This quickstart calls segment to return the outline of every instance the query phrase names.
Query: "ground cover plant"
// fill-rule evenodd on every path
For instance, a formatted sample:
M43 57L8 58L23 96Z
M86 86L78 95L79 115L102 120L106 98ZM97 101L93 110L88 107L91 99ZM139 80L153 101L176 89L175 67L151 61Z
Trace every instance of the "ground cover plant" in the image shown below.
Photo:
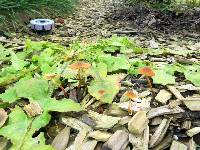
M48 133L44 133L41 129L47 127L52 118L56 120L61 119L51 116L52 112L60 112L61 115L69 111L80 112L88 111L91 116L95 116L96 120L100 122L99 116L106 107L119 102L119 94L123 92L122 86L126 85L125 97L127 98L128 105L127 109L130 114L137 108L132 109L132 103L138 102L138 94L144 90L150 88L151 95L154 99L158 91L154 91L156 86L176 85L179 81L193 85L197 87L200 86L200 65L199 61L190 64L177 62L160 63L151 61L150 57L160 57L164 58L168 56L176 58L180 58L195 56L199 59L200 51L190 50L174 51L166 48L156 49L144 48L140 46L126 37L121 37L113 36L113 37L92 42L83 43L79 42L74 42L68 48L60 45L48 42L37 42L26 40L24 51L13 51L12 48L6 49L2 44L0 47L0 88L1 86L0 103L1 111L4 115L4 119L0 120L0 135L11 140L11 149L16 150L26 150L32 147L39 150L44 149L49 150L54 148L46 140ZM136 109L146 109L151 109L140 106ZM117 124L120 118L113 118ZM139 93L131 93L134 88ZM148 103L154 104L154 100ZM106 116L100 116L103 118L106 120ZM17 134L12 134L17 130Z
M5 29L9 30L8 26L13 32L13 28L14 30L18 30L19 28L19 23L24 29L27 24L28 24L30 20L36 18L45 17L49 18L51 15L51 19L53 17L66 15L68 13L73 10L74 6L77 2L77 0L36 0L32 1L28 0L1 0L0 3L0 23L1 31L4 31ZM7 28L4 27L7 26Z

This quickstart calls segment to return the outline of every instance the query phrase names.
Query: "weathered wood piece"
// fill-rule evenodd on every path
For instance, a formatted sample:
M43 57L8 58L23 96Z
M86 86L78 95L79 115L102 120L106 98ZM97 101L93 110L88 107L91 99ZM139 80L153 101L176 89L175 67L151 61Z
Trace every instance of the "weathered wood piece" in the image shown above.
M159 116L169 114L175 114L185 112L183 109L178 106L176 106L176 107L171 109L166 105L163 106L155 108L153 108L149 111L147 115L149 119Z
M183 102L187 107L188 108L192 111L200 111L200 96L198 97L189 97L185 98Z
M94 130L89 126L86 124L82 122L77 119L69 117L65 117L64 119L64 117L61 119L62 123L63 123L70 127L79 131L85 130L90 131Z
M170 146L172 142L172 134L170 133L168 134L167 134L165 138L156 146L151 149L154 150L163 150L169 147L170 147Z
M108 140L112 135L113 134L103 131L98 130L96 131L90 132L88 135L88 137L95 139L95 140L104 142L108 141Z
M134 134L138 134L137 135L142 133L147 126L149 122L148 117L147 119L146 111L140 111L136 113L129 122L128 125L128 131L129 129L130 133Z
M139 135L129 134L129 140L133 147L133 150L148 150L149 136L149 127L148 127L144 130L143 134Z
M80 131L75 139L74 144L76 150L77 148L77 150L81 148L82 148L84 142L86 138L88 131L87 130L83 130L81 131Z
M8 117L7 113L4 109L0 109L0 128L3 126L6 121Z
M196 150L197 148L196 144L193 139L193 138L189 140L188 145L188 150Z
M115 124L117 124L120 119L121 119L120 117L116 117L108 116L103 114L99 114L99 113L92 111L90 111L88 112L90 117L96 122L96 124L95 128L98 129L108 129L112 128Z
M150 125L155 125L153 126L157 125L160 125L163 119L161 118L163 117L155 117L151 119Z
M51 145L57 150L65 150L67 146L69 140L70 132L70 128L69 127L65 127L54 139Z
M186 132L187 135L191 137L199 133L200 133L200 127L195 127L191 129Z
M109 139L106 143L104 143L103 147L101 148L105 150L107 147L107 149L118 150L124 150L127 146L129 142L129 134L125 131L121 130L117 130Z
M23 108L28 115L30 117L34 117L38 115L42 114L43 111L39 104L40 103L35 102L31 102L30 104L24 106L24 108Z
M76 149L79 150L94 150L97 144L97 141L95 140L90 140L86 142L85 142L82 147L81 149Z
M111 104L107 112L105 113L108 115L119 117L127 116L128 114L128 112L124 110L121 109L117 103L112 103L114 104Z
M171 150L187 150L187 146L182 143L177 141L173 141L171 146L170 149Z
M172 94L166 90L164 89L162 89L162 91L161 89L155 98L155 100L163 104L166 104L168 100L172 97Z
M166 133L170 123L171 119L163 119L161 123L158 127L155 132L152 136L150 140L149 145L150 148L154 147L160 143L164 137Z
M186 120L183 122L181 127L184 129L185 129L189 130L191 127L191 121L190 120Z
M168 89L174 94L177 99L181 100L185 99L184 98L181 93L177 90L175 86L167 86Z

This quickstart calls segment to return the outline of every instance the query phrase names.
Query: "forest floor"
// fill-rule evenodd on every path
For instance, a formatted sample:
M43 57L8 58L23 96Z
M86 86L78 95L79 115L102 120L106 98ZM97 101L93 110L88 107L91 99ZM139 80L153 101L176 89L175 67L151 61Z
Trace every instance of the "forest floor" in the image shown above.
M10 38L0 37L0 41L4 47L0 47L0 78L0 109L0 133L12 141L0 137L0 145L6 149L12 142L12 149L26 150L34 146L38 150L44 149L53 150L45 144L51 144L54 148L70 150L125 150L145 150L149 149L162 150L171 147L171 149L187 149L195 150L200 138L200 81L199 77L200 71L200 19L198 10L176 16L173 12L165 13L141 6L130 7L124 4L123 0L82 0L70 16L55 18L55 29L51 35L38 35L29 30L24 33L13 33ZM141 68L151 73L150 80L138 72ZM21 132L13 134L18 127ZM48 42L58 43L54 44Z

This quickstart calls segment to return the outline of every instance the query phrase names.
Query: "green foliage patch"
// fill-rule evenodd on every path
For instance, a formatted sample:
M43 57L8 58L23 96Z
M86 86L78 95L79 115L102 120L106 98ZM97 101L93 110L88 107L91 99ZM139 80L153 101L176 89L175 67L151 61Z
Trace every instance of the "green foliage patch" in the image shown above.
M44 133L40 133L36 139L32 137L35 132L48 124L51 118L49 112L54 111L58 112L81 111L82 109L81 105L69 99L64 98L58 99L53 93L63 85L84 89L87 94L89 94L102 103L111 104L120 90L120 82L123 77L123 74L129 74L134 78L138 78L138 69L145 66L152 68L155 73L153 80L153 84L163 84L161 85L175 84L178 76L175 74L180 73L185 82L191 82L196 86L200 86L200 80L199 76L200 72L200 63L198 62L188 65L177 63L161 65L157 65L156 63L141 59L145 55L161 56L173 55L188 56L196 54L200 55L200 51L183 51L178 53L168 49L148 49L140 46L126 37L120 37L114 36L109 39L102 39L93 43L88 44L77 42L72 43L69 48L57 44L41 41L43 42L35 42L28 40L26 42L25 49L20 52L12 51L12 49L5 49L1 44L0 49L1 57L0 61L1 65L0 72L0 87L6 88L5 92L0 94L0 108L8 108L12 106L9 116L9 120L0 130L0 134L10 139L13 145L11 149L16 150L20 149L24 150L29 149L34 146L35 149L44 149L51 150L52 148L45 143ZM37 115L38 116L31 117L24 113L23 108L17 105L19 101L25 101L29 103L36 103L42 108L42 113ZM88 64L84 67L76 66L74 70L70 65L78 62L84 62ZM16 129L20 129L16 134L12 134Z

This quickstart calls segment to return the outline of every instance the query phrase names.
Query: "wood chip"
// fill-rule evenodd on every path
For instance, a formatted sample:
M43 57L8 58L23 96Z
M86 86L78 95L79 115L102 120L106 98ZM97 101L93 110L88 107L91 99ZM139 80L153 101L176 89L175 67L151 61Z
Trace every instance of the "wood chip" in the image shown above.
M29 117L34 117L38 115L42 114L43 111L39 104L40 103L34 102L29 103L31 104L25 105L23 109L25 110Z
M178 106L174 107L176 108L171 109L166 105L163 106L155 108L153 108L149 111L147 115L149 119L159 116L169 114L175 114L185 112L183 109Z
M119 150L124 150L127 146L129 142L129 134L125 131L121 130L117 130L109 139L103 146L102 149L106 150L104 149Z
M74 144L75 150L82 150L83 145L85 140L86 140L86 138L88 131L87 130L84 130L80 131L75 139Z
M153 126L161 124L162 120L162 117L155 117L151 119L150 125L155 125Z
M174 94L177 99L181 100L185 99L184 98L181 93L177 90L175 86L167 86L168 89Z
M196 150L197 148L196 144L193 139L193 138L189 140L188 145L188 150Z
M175 87L179 90L183 90L196 91L200 91L200 87L197 87L191 84L187 84L185 85L177 86Z
M186 132L187 135L191 137L192 137L197 134L200 133L200 127L195 127L191 129Z
M113 134L110 133L98 130L96 131L90 132L88 135L88 137L92 138L98 141L106 142L111 136Z
M172 97L172 94L166 90L163 89L159 91L159 92L155 98L155 100L163 104L166 104L168 100Z
M129 134L129 140L133 147L133 150L148 150L149 136L149 127L148 127L144 130L143 134L139 135Z
M187 97L183 102L187 107L188 108L192 111L200 111L200 97L194 97L196 98L192 97Z
M139 135L140 134L142 133L147 126L149 122L148 117L147 119L146 111L140 111L136 113L129 122L128 125L128 129L130 132L130 133Z
M85 130L90 131L94 130L89 126L86 124L82 122L77 119L69 117L64 118L64 117L61 119L62 123L63 123L70 127L79 131Z
M52 143L52 146L57 150L65 150L67 146L69 140L70 132L70 128L69 127L65 127L54 139Z
M90 140L84 143L82 148L80 150L94 150L97 144L97 141L93 140ZM80 149L76 149L78 150Z
M158 127L155 132L152 136L149 143L149 147L151 148L156 146L161 142L165 135L169 126L169 124L171 120L172 119L163 119L161 123Z
M7 113L4 109L0 109L0 128L4 125L8 117Z
M184 120L182 124L181 128L188 130L191 128L191 121L189 120Z
M187 146L182 143L177 141L173 141L171 146L170 149L171 150L187 150Z
M112 103L114 104L111 104L107 112L105 113L108 115L119 117L123 117L128 115L128 112L124 110L123 110L119 107L117 103Z
M172 142L172 134L170 133L166 135L166 137L155 147L151 149L153 150L163 150L168 148L168 146L169 148Z
M122 118L118 117L114 117L101 114L98 113L93 111L89 111L88 113L91 118L96 122L96 124L95 128L98 129L109 129L113 127L114 125L118 123L118 121Z

